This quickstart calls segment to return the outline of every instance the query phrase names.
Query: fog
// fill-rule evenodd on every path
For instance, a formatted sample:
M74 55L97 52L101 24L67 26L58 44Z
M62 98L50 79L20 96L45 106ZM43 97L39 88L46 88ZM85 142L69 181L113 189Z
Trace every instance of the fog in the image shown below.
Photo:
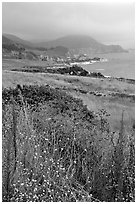
M81 2L77 3L52 3L27 3L29 2L21 3L13 3L4 2L2 5L2 32L7 33L14 34L26 40L45 41L58 38L67 35L77 34L88 35L103 43L110 44L119 44L125 48L134 48L134 41L135 17L134 3L92 3L94 2L88 3Z

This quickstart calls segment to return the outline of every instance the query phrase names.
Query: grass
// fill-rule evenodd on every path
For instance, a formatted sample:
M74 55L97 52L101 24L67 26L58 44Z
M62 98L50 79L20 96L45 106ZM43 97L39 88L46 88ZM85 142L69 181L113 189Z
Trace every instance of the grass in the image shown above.
M2 81L3 87L16 87L17 84L36 85L43 85L47 84L51 86L52 87L62 89L73 96L82 99L84 103L89 109L90 110L95 110L97 111L102 108L107 110L107 111L110 115L110 122L111 126L115 132L116 131L119 130L119 122L121 115L122 110L125 110L125 122L127 126L127 129L134 120L135 118L134 111L135 113L134 100L131 100L133 99L117 96L110 96L108 94L118 93L121 94L123 93L129 95L131 94L134 95L135 87L135 85L115 80L101 79L85 77L71 76L66 76L54 74L45 74L39 73L35 74L31 73L21 73L17 72L3 71L3 76ZM99 97L89 93L91 92L97 92L102 93L109 96L105 97ZM78 91L78 90L82 90L86 92L88 93L87 94L83 94Z
M47 64L47 62L43 61L34 60L22 59L2 59L2 62L3 70L10 70L14 68L20 68L24 66L31 66L35 65L42 66L46 66Z
M11 86L12 88L12 84L14 80L18 80L15 78L16 76L20 78L19 79L17 82L25 83L24 82L23 80L28 80L29 76L30 77L32 81L38 81L39 85L41 83L45 83L46 80L50 78L51 82L54 80L55 80L55 84L57 83L56 81L64 81L65 84L69 83L69 86L75 85L78 87L86 88L87 90L91 90L91 89L95 90L110 91L117 91L121 93L134 93L135 89L134 84L130 84L125 82L121 82L115 79L110 80L108 79L91 78L87 77L71 76L55 74L51 74L37 73L38 74L29 73L11 72L7 70L5 71L3 71L3 79L6 79L7 76L11 77L10 81L11 81L10 87ZM6 82L3 81L3 86L5 87L7 86ZM21 81L21 77L23 76L23 78ZM48 83L50 83L49 80ZM15 77L13 76L15 75Z
M121 123L119 132L114 134L111 130L108 121L108 114L104 109L97 112L88 110L79 99L74 98L61 91L45 86L23 86L21 93L18 89L4 89L3 92L3 201L10 202L43 202L60 202L99 202L101 201L110 202L134 201L134 139L134 128L130 132L126 132L124 126L124 115L121 116Z
M28 202L26 201L41 202L60 202L84 202L120 202L135 201L135 180L134 169L135 165L134 144L134 132L135 108L134 97L129 95L134 95L135 85L114 79L103 79L52 74L11 72L10 69L30 65L28 61L6 60L3 63L3 76L2 80L3 92L2 116L3 122L3 127L2 142L3 150L2 158L3 166L2 193L3 201L10 202ZM21 93L16 87L18 83L23 87Z
M115 98L114 98L110 100L107 98L101 98L91 95L87 95L79 93L71 92L70 93L70 94L77 98L78 98L82 99L83 103L89 108L87 109L97 111L100 109L104 109L110 114L109 119L110 124L112 129L112 131L119 131L120 127L120 123L119 122L121 118L122 111L124 110L124 122L127 129L127 131L132 124L135 119L135 111L134 102L130 102L129 100L121 99L119 98L115 100ZM130 133L130 130L129 131Z

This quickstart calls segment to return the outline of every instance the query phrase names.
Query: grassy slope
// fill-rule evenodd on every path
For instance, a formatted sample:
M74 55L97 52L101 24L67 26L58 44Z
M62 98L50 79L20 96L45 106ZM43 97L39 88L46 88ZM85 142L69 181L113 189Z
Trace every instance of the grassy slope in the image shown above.
M117 93L134 94L135 90L134 84L130 84L125 82L121 82L117 80L100 79L85 77L63 75L39 73L35 74L31 73L27 73L11 72L10 69L13 68L21 67L25 65L34 65L34 64L43 66L46 65L46 62L25 61L21 60L22 61L16 60L3 60L3 72L2 87L16 87L17 84L25 84L29 85L32 84L39 85L43 85L47 84L53 87L63 89L70 94L77 98L81 98L86 106L91 110L97 111L100 109L106 109L110 116L110 121L113 131L119 129L119 122L121 118L122 111L124 110L124 121L127 128L128 129L134 121L135 116L134 113L135 112L134 101L129 98L116 97L112 97L108 95L108 93L112 94L113 93ZM106 95L105 97L101 96L101 97L90 94L90 92L97 92L102 93ZM82 93L83 90L86 93Z
M14 68L19 68L25 66L34 66L32 65L44 66L48 65L48 63L44 61L35 61L31 60L33 61L26 59L2 59L2 66L3 70L10 70ZM52 64L51 62L50 64Z
M100 113L96 113L96 118L93 112L89 112L81 103L55 89L50 89L50 87L33 88L23 88L23 98L31 105L37 101L41 102L38 106L36 110L25 105L13 111L13 106L10 104L5 106L6 98L10 98L10 93L4 98L3 111L3 166L6 161L8 165L3 168L5 179L5 184L9 183L7 178L11 175L5 174L10 170L13 176L13 181L14 187L5 191L5 201L91 201L89 202L98 201L123 201L122 193L124 188L124 197L125 201L134 200L134 160L130 145L130 138L133 138L133 129L131 125L132 132L126 124L126 129L121 127L120 132L120 122L122 110L125 109L124 119L124 123L130 124L134 118L134 99L125 97L96 96L88 92L97 91L101 93L115 92L131 94L134 94L134 85L114 80L113 81L83 77L42 74L22 73L7 71L3 71L3 87L14 87L18 84L48 84L54 88L62 89L76 97L81 98L90 110L97 111L104 108L111 114L110 121L107 116L107 120L111 122L113 128L119 129L118 133L113 134L108 128L105 118ZM17 156L11 155L12 159L11 166L8 162L8 152L13 151L9 146L7 142L13 138L10 136L17 137L16 146L13 140L13 144L17 147ZM12 197L8 198L8 197L12 191ZM17 163L12 161L17 159ZM118 137L121 138L118 143ZM91 190L91 198L89 194Z
M133 138L134 130L127 134L121 125L121 129L120 133L113 134L109 128L107 115L104 111L97 113L88 111L81 101L73 98L63 92L47 86L23 86L21 95L17 89L3 90L3 168L3 201L25 201L67 201L87 201L91 202L96 201L124 201L134 201L134 153L131 152L131 139ZM11 97L13 93L14 101Z

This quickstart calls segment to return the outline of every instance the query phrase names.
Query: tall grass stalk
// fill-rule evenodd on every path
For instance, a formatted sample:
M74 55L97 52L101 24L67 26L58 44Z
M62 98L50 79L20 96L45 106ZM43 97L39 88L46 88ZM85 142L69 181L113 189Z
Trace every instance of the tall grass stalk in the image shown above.
M121 124L121 128L118 139L114 142L111 136L115 137L110 130L108 125L106 113L97 114L97 118L93 121L95 125L91 121L83 120L74 111L74 115L68 117L67 113L61 114L58 113L53 119L52 117L51 109L54 113L55 109L49 108L51 104L39 107L33 112L20 90L18 94L22 103L19 107L12 98L12 104L8 105L5 111L4 124L5 122L4 133L4 157L6 165L5 188L7 193L5 197L5 201L18 202L55 201L67 202L76 201L92 202L109 201L121 201L134 200L134 144L130 141L127 145L125 138L126 136L124 128L124 113L122 113ZM125 145L129 147L125 152ZM63 103L61 109L66 107ZM46 120L48 119L50 114L50 120ZM128 155L128 159L124 158Z

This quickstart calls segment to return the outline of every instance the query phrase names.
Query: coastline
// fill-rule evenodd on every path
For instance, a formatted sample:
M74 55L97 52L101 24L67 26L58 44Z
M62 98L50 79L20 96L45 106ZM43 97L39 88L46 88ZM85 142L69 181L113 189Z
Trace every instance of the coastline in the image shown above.
M82 67L88 71L93 72L101 71L103 75L115 77L121 77L131 79L135 79L135 56L134 52L129 52L131 53L118 53L102 54L98 55L98 57L103 58L107 58L108 60L108 62L104 63L95 63L92 65L82 65Z
M99 60L92 60L92 59L87 61L85 60L86 61L76 62L71 62L70 64L71 66L76 65L89 65L99 62L103 63L101 62L108 62L108 59L104 58L100 58Z

